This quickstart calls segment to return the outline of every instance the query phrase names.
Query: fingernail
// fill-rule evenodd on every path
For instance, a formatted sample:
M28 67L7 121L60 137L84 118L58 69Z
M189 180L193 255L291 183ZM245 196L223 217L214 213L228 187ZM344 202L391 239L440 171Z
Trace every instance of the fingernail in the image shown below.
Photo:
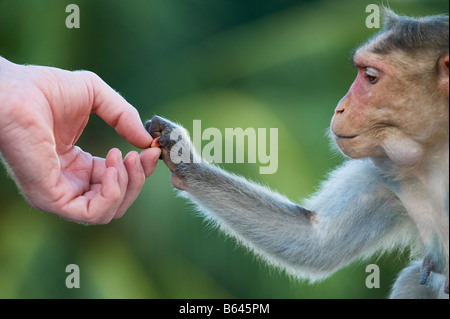
M121 151L119 149L119 151L117 155L117 160L120 162L123 160Z

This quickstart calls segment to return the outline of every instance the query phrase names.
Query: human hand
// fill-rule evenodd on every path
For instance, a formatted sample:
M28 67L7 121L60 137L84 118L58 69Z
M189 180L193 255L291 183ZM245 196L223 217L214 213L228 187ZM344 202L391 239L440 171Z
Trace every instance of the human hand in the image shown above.
M161 152L159 148L146 149L139 154L135 151L129 152L123 161L120 149L111 149L105 158L95 157L79 148L75 144L86 125L90 114L95 113L116 130L122 137L135 146L142 149L150 146L152 139L143 127L138 112L117 93L92 72L82 71L72 72L48 67L16 65L0 57L0 151L6 162L13 177L29 203L38 209L56 214L72 221L97 224L108 223L111 219L121 217L138 196L146 178L153 173Z

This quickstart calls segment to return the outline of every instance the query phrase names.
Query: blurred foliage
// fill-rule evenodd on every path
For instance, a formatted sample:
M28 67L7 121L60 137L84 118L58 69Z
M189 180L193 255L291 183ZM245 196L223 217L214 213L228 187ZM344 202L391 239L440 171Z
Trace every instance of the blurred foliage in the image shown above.
M179 122L191 130L193 119L202 119L202 128L217 127L223 132L226 127L279 128L279 171L273 175L258 175L259 164L225 164L225 168L267 185L296 200L311 194L328 172L343 160L330 146L326 132L334 107L352 82L355 73L349 60L351 50L376 31L365 28L365 6L374 1L218 0L138 0L130 1L108 0L0 0L0 54L16 63L48 65L68 69L88 69L97 73L139 110L143 120L158 114ZM171 186L167 169L162 163L148 180L139 198L123 218L102 226L82 226L30 208L2 168L0 176L0 298L385 298L398 272L407 262L407 253L397 252L354 263L320 283L311 284L296 280L266 265L210 225L205 224L192 207L176 195ZM104 157L110 148L119 147L125 152L132 149L98 118L93 115L78 145L96 155ZM386 1L396 12L411 15L448 13L448 2L442 0ZM365 265L376 262L381 268L381 289L365 288ZM76 263L81 269L81 289L65 288L65 266ZM81 29L66 29L66 6L71 3L79 4L81 14Z

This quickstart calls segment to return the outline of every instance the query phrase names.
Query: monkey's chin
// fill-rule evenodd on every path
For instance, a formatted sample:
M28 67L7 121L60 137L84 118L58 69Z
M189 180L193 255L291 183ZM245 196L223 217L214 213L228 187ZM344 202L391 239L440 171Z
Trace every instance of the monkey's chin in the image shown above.
M352 136L337 136L336 134L335 139L336 145L338 146L342 153L351 158L356 159L370 157L371 155L370 151L366 148L368 144L364 142L362 137L358 135Z

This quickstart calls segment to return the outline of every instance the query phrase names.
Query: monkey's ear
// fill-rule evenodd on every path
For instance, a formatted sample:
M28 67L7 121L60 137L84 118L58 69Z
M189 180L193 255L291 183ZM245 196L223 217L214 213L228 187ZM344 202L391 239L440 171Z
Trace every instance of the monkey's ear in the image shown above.
M449 95L449 54L446 54L446 55L440 58L438 62L439 74L439 87L444 93L447 97L448 99Z

